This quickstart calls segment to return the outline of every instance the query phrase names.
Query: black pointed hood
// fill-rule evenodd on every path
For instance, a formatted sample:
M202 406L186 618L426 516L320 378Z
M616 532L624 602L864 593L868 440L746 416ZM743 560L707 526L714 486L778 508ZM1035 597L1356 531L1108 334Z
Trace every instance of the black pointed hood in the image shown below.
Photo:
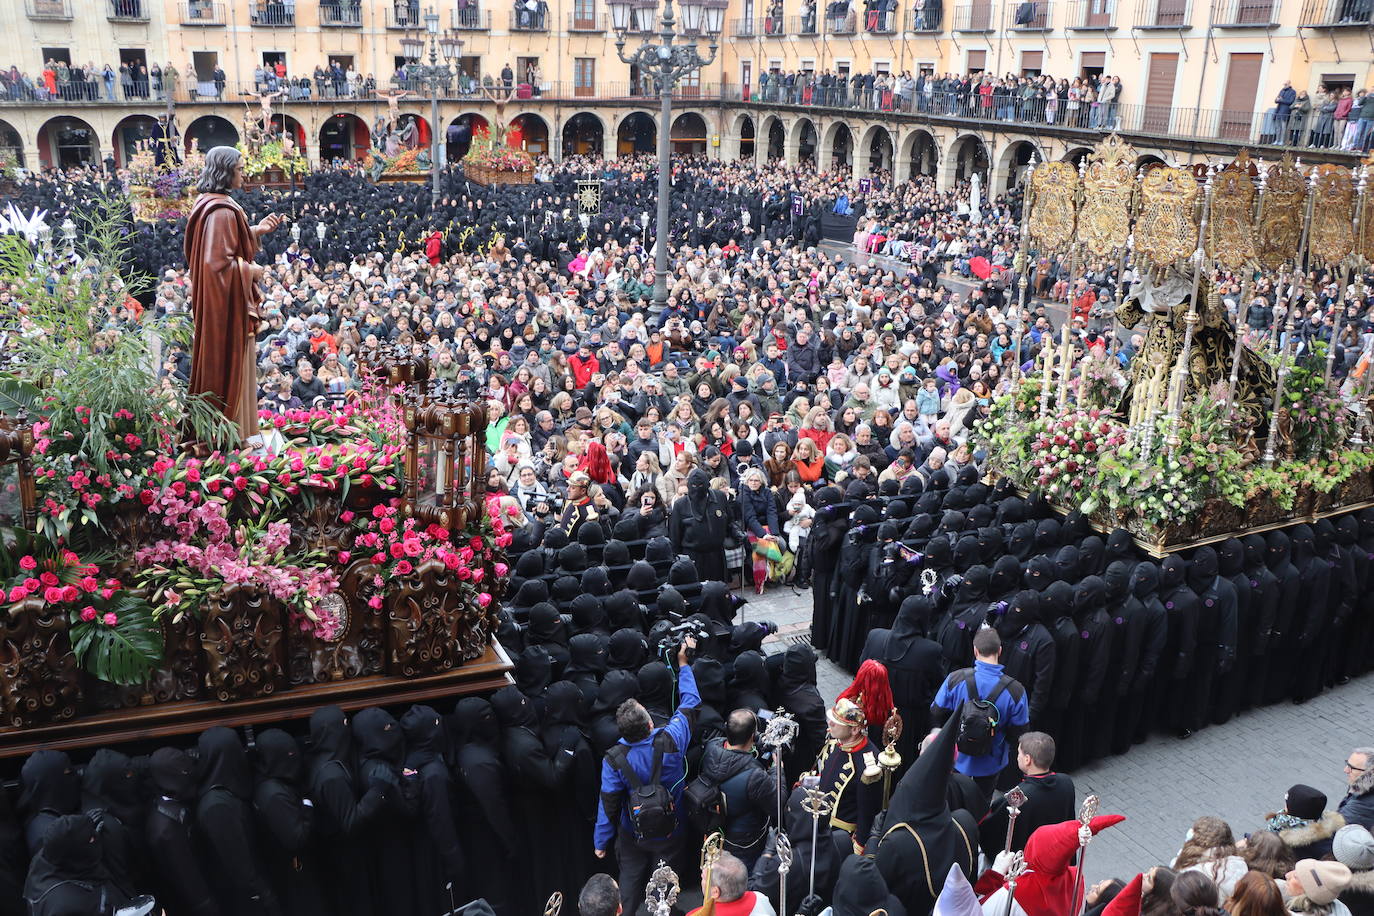
M149 774L153 787L157 794L182 803L192 803L197 795L196 762L191 756L181 749L169 747L163 747L154 751L149 760Z
M404 759L404 737L399 724L389 712L378 707L369 707L358 712L351 724L359 761L380 761L395 767L400 767Z
M107 748L97 750L85 767L82 776L82 809L88 812L98 810L109 811L127 826L134 827L142 822L144 806L140 790L140 780L132 760L121 752Z
M259 778L263 780L277 780L295 785L299 782L303 769L304 758L299 745L294 737L282 730L273 728L266 730L256 736L254 752L254 762Z
M80 810L81 798L81 779L65 751L42 749L31 754L25 761L21 770L18 809L26 820L42 812L58 814L73 814Z
M214 788L225 789L236 797L245 801L251 799L253 783L251 769L246 752L237 734L226 727L216 726L208 729L200 735L198 741L200 788L202 796Z
M406 747L404 761L405 767L419 771L428 764L444 762L447 744L442 719L436 710L427 705L414 704L404 713L400 722L400 726Z
M886 820L888 826L905 823L918 830L924 826L947 826L950 813L947 801L947 787L954 761L955 743L959 726L959 716L950 716L936 737L912 764L894 788Z
M874 859L867 856L847 856L841 866L833 894L833 916L870 916L875 911L881 909L889 913L895 912L893 899Z
M636 671L643 665L647 657L648 645L643 633L639 629L623 628L613 633L609 642L606 661L607 668L611 670Z

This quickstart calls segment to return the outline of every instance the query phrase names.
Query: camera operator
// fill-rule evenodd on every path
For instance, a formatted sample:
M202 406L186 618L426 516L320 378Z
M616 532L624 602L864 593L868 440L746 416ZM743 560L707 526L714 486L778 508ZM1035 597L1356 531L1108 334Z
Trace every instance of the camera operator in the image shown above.
M772 814L779 810L778 785L754 754L758 717L749 709L736 709L727 718L724 737L713 739L705 747L698 782L705 782L719 793L719 815L711 827L718 827L724 834L726 850L740 859L750 871L762 852Z
M620 741L607 752L602 764L600 801L594 839L596 858L606 858L613 839L624 912L638 911L650 871L661 858L678 869L685 831L680 812L685 776L685 752L692 742L700 699L689 662L697 640L687 634L677 650L679 706L667 724L655 730L649 712L636 699L625 700L615 712Z

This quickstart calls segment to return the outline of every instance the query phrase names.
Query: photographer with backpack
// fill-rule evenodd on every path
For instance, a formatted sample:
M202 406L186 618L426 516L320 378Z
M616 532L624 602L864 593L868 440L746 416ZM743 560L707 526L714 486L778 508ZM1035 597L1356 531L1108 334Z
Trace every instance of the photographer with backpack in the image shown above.
M738 857L750 871L762 852L770 823L779 811L778 782L753 753L757 731L757 715L749 709L736 709L727 718L724 737L709 740L703 755L700 775L688 785L684 795L684 807L693 827L703 834L716 830L723 831L726 851Z
M950 672L940 688L931 707L932 723L938 729L951 715L958 716L955 769L973 779L987 800L991 798L998 774L1007 766L1010 751L1029 724L1028 702L1024 687L1006 673L999 661L1002 647L1000 637L995 629L985 626L976 633L973 640L974 666Z
M595 856L605 858L614 839L623 911L630 914L638 911L650 872L661 859L678 868L685 833L679 812L685 781L685 753L692 741L700 699L690 663L690 653L697 646L694 637L686 636L676 655L680 702L665 727L654 729L649 712L636 699L628 699L618 707L615 720L621 739L607 751L602 765L600 801L594 834Z

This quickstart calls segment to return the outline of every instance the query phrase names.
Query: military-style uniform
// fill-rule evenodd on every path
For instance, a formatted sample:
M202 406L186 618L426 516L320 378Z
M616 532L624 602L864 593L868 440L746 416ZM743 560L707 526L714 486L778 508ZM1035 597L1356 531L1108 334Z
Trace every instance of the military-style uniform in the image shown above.
M878 763L878 749L864 736L856 744L844 749L834 738L827 739L819 754L815 770L820 778L819 789L831 793L835 800L830 819L831 826L849 832L860 847L868 841L874 819L882 807L882 770Z
M597 520L598 516L589 496L582 501L575 503L570 501L565 505L557 526L566 531L571 541L576 541L578 531L585 522Z

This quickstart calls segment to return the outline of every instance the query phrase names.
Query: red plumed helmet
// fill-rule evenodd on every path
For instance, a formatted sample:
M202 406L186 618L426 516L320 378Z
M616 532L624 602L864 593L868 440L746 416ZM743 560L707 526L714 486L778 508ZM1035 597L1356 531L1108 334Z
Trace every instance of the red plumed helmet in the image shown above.
M867 660L862 663L852 683L838 697L848 699L861 706L869 724L881 726L885 724L894 707L893 699L886 666L874 660Z

